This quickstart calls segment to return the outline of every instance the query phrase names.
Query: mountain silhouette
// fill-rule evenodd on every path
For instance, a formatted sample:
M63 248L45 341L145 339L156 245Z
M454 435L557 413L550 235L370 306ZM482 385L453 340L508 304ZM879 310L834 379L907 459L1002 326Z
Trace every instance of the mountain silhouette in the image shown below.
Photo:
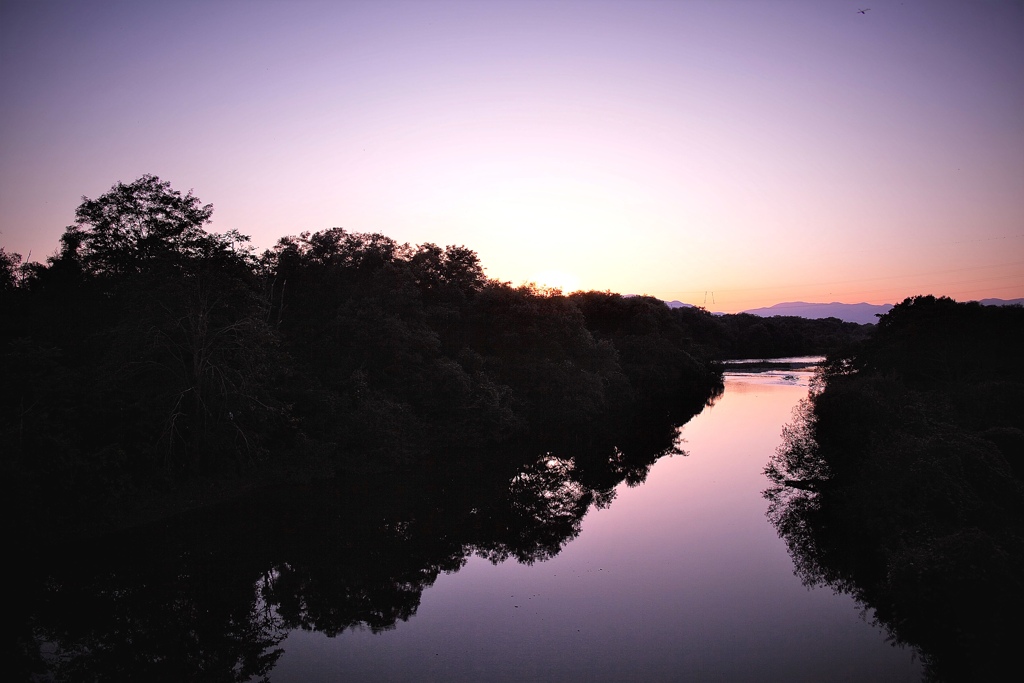
M893 304L874 304L862 303L850 304L838 302L824 303L811 303L798 301L780 303L772 306L747 310L742 312L763 317L780 316L796 316L813 319L832 317L848 322L863 324L877 322L877 316L884 314L893 308ZM995 298L980 299L981 305L1008 305L1024 303L1024 299L1016 299L1006 300Z
M861 324L877 322L877 316L887 313L893 306L892 304L877 304L859 303L851 304L838 302L824 303L813 303L798 301L778 303L772 306L747 310L742 312L763 317L780 316L796 316L813 319L834 317L847 322L853 322Z
M783 316L794 316L812 319L819 319L834 317L844 321L862 324L873 324L877 322L877 316L887 313L894 306L890 304L875 304L861 303L851 304L839 302L819 303L796 301L779 303L771 306L746 310L741 312L762 317ZM986 298L979 301L982 305L1024 305L1024 298L1006 300L997 298ZM674 300L664 302L671 308L685 308L694 307L694 304Z

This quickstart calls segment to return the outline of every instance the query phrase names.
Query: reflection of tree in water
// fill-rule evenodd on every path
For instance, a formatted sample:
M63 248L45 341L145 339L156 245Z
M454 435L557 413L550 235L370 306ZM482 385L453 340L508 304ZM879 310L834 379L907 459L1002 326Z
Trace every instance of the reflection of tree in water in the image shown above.
M574 435L539 457L517 458L508 452L462 454L406 472L309 485L296 491L271 493L124 536L88 550L86 557L52 572L39 587L39 608L30 616L36 642L28 648L39 653L42 642L56 645L58 656L48 657L50 672L57 680L103 679L164 680L251 680L267 676L282 651L279 645L290 630L300 628L335 636L355 627L384 632L415 615L422 593L443 572L458 571L472 553L496 563L512 558L527 564L551 558L580 533L581 521L591 506L610 506L618 482L642 482L650 466L662 455L676 452L676 426L689 416L626 423L598 434Z
M557 555L564 545L578 536L582 519L593 501L610 502L610 493L596 495L573 478L574 470L573 462L549 453L522 468L513 478L508 487L505 500L500 510L490 510L490 527L473 546L473 551L496 564L514 556L520 562L528 564L549 559Z
M442 571L456 570L470 553L529 562L550 557L575 535L590 504L608 501L616 483L642 481L650 464L672 443L672 427L699 410L721 374L707 362L725 331L707 311L673 310L657 299L595 292L565 295L488 280L476 254L464 246L409 245L378 234L353 234L339 228L284 238L257 259L243 235L205 233L213 208L149 175L81 204L57 254L45 267L0 254L0 309L13 313L0 329L0 363L22 391L0 393L0 440L15 447L0 463L10 509L8 541L31 548L47 543L64 550L67 538L190 505L190 490L212 498L277 473L292 481L340 476L335 489L290 499L279 492L175 524L132 535L128 556L93 547L78 550L92 559L83 568L46 568L35 632L58 643L68 657L59 668L66 679L112 652L143 679L161 662L186 663L192 678L260 675L273 655L279 628L306 627L334 634L358 624L380 631L415 613L421 591ZM182 627L187 642L191 620L206 628L181 657L135 647L146 628L165 636L168 623ZM265 643L266 656L229 643L213 648L203 634L237 633L246 624L259 628L245 643ZM92 625L58 617L76 601L107 612ZM135 579L131 567L153 562L152 577ZM365 471L406 472L375 484ZM278 619L260 626L260 599ZM231 617L223 615L213 600L230 602Z
M34 596L31 618L36 643L32 646L30 637L18 644L31 652L37 674L45 670L58 681L109 680L204 680L233 681L264 680L283 651L277 647L287 634L280 619L251 590L257 576L247 558L219 552L201 541L187 549L163 547L166 537L151 537L138 544L135 537L125 537L117 544L78 550L62 570L51 574Z
M432 585L441 572L455 571L463 565L463 557L457 553L438 558L426 558L408 543L398 538L388 538L370 546L348 543L321 549L322 553L312 562L289 562L274 567L261 587L262 596L278 613L286 627L321 632L332 637L350 628L364 626L374 633L393 629L398 621L405 621L415 614L424 588ZM404 555L411 549L414 554Z
M784 432L782 445L765 472L774 484L764 493L770 502L768 516L789 548L798 577L808 586L825 586L848 593L874 613L876 622L887 629L896 642L915 645L922 652L929 680L997 680L1016 665L1017 630L1006 626L1017 621L1024 606L1024 488L1010 463L1015 452L992 437L1021 428L1001 425L998 410L978 410L973 404L953 410L975 387L947 383L937 389L909 386L891 374L880 376L848 364L833 364ZM971 403L992 404L992 399L977 399Z
M867 481L846 482L831 480L817 484L814 490L798 488L810 482L790 476L788 485L780 483L765 491L770 501L768 516L788 546L796 572L806 586L825 586L849 594L874 613L875 622L886 629L896 642L916 646L924 658L928 680L996 680L995 673L1012 661L1015 651L1013 630L1004 626L1015 621L1024 605L1022 581L1019 492L995 492L985 504L971 499L974 481L951 487L937 495L936 483L927 472L920 472L918 482L886 482L874 487ZM888 456L926 459L947 449L963 448L962 455L975 456L969 442L942 445L895 442ZM959 500L960 509L941 499L948 495Z

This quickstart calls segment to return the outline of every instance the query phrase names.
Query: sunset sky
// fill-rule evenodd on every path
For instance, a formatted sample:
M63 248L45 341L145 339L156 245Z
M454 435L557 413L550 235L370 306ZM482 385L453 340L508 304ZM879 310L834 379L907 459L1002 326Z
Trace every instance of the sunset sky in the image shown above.
M215 206L213 231L240 230L262 251L282 236L334 227L387 234L401 242L465 245L477 252L490 278L651 295L731 312L787 301L895 303L913 294L949 295L961 300L1024 297L1024 1L890 1L875 0L548 2L133 1L35 2L0 0L0 246L40 262L53 253L82 196L94 197L149 172Z

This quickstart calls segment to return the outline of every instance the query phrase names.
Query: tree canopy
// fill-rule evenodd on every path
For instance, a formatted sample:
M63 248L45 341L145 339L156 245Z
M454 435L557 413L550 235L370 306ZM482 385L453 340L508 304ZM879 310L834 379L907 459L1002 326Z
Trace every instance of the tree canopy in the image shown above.
M159 490L172 493L187 482L254 475L282 479L395 470L481 446L500 447L526 440L549 445L593 440L652 414L685 416L720 387L720 372L711 360L751 350L742 329L745 320L714 316L701 309L670 309L658 299L594 292L570 295L488 279L476 253L463 245L403 244L385 235L334 228L284 237L258 257L240 232L209 233L213 206L151 174L117 185L94 200L84 196L56 254L45 264L22 264L19 255L0 252L0 298L9 314L0 323L3 368L16 390L3 395L0 434L14 454L2 466L16 493L8 500L28 526L106 517L115 525L127 507ZM775 318L765 322L768 343L757 349L814 352L851 337L850 331L820 321L813 327Z
M130 184L118 183L109 191L96 199L83 198L77 210L75 223L67 228L61 241L66 254L77 256L89 274L101 276L122 276L141 270L159 260L177 261L200 258L219 243L203 230L213 214L213 204L202 205L191 191L184 195L154 175L145 175Z
M830 358L814 391L784 435L784 442L766 472L774 485L765 493L771 502L770 517L788 544L801 577L809 584L823 584L850 592L870 608L898 640L921 646L936 680L986 680L997 676L1015 661L1015 637L1004 628L1024 609L1024 370L1019 354L1024 345L1024 307L984 306L928 296L909 297L881 318L875 334L861 345Z

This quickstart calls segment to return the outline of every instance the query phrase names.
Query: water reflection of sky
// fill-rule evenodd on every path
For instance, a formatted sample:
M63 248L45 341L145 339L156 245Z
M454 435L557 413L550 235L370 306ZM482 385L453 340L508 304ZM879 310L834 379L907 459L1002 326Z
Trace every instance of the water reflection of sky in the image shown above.
M756 387L769 386L791 386L805 389L809 387L810 382L814 375L813 371L797 370L770 370L772 371L745 373L739 372L731 373L728 382L728 388L734 392L741 392L756 391Z
M796 356L792 357L783 357L767 359L756 358L738 359L732 359L723 362L729 366L740 365L771 364L778 365L790 364L809 365L821 362L825 358L822 356Z
M733 393L757 393L763 386L789 386L807 389L815 373L816 366L807 364L822 361L822 357L794 357L788 358L772 359L772 365L765 365L765 361L758 359L749 359L728 361L729 367L760 366L749 371L741 369L732 369L727 372L726 377L728 390Z
M272 681L360 680L619 681L711 680L738 681L916 681L921 672L910 651L891 647L879 630L866 623L851 598L824 590L806 590L795 576L784 545L765 518L763 467L779 442L781 428L806 392L810 370L728 374L725 393L716 404L680 430L687 457L665 457L653 467L645 484L632 488L621 486L610 508L590 511L583 523L582 533L555 558L528 567L509 560L497 566L473 557L460 572L441 576L424 594L417 614L387 633L347 632L333 639L305 631L291 634Z

